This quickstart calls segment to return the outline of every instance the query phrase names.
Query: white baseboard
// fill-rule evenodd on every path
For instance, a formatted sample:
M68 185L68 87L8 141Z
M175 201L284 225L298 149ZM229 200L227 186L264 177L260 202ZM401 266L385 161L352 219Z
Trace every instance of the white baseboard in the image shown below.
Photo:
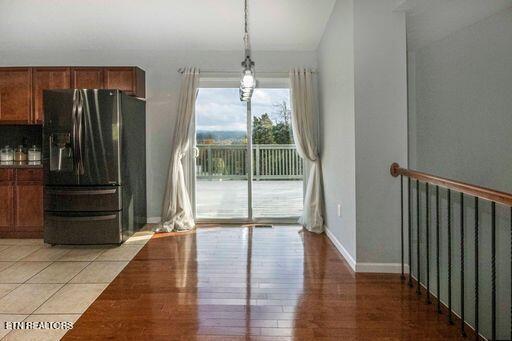
M369 273L401 273L401 263L356 263L356 272ZM404 264L404 273L408 273L409 269L408 265Z
M160 223L161 219L161 217L148 217L147 219L147 223Z
M341 243L326 226L325 231L327 236L350 266L354 272L367 273L401 273L401 263L368 263L356 262L349 252L345 249ZM404 273L408 273L409 267L406 263L404 266Z
M325 232L328 238L329 238L336 248L344 258L352 269L354 271L356 271L356 262L350 254L343 246L340 242L329 229L329 228L325 227Z

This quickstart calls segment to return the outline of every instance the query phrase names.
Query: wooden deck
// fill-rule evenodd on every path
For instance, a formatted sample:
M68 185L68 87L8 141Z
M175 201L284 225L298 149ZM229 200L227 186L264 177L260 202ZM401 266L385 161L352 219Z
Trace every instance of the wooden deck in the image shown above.
M225 218L246 218L248 214L248 196L247 181L235 180L198 180L196 184L196 192L197 214L198 218L212 219ZM253 181L253 207L254 217L297 217L301 215L303 206L303 182L294 180L271 180L267 181Z
M319 235L303 231L298 227L252 228L199 228L195 232L158 234L153 237L66 334L65 340L231 340L463 340L457 326L448 325L445 315L436 314L434 305L425 304L423 294L420 298L395 274L355 274L324 234Z

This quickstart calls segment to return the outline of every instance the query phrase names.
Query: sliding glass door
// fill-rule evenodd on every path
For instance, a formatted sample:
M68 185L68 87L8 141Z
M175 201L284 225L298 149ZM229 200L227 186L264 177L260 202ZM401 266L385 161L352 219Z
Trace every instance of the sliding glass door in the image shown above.
M244 103L239 100L238 88L230 87L206 87L200 88L196 104L195 155L195 205L196 219L201 222L215 221L238 222L252 222L295 221L302 211L303 205L303 180L304 168L302 159L298 155L293 141L289 89L285 87L256 88L251 103Z
M303 162L297 152L293 139L290 102L290 92L288 88L259 88L255 90L251 104L253 135L252 133L253 151L253 183L252 187L253 217L257 219L288 218L297 217L301 214L303 206Z
M249 215L248 169L247 165L248 145L247 118L246 104L241 102L238 98L238 88L200 88L196 104L196 172L196 214L198 219L214 220L219 219L248 220Z

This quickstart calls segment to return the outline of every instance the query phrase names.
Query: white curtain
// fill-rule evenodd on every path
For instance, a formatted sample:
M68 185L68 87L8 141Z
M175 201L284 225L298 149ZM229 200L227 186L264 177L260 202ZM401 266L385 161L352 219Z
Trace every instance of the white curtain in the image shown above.
M178 115L173 137L171 154L162 210L162 220L156 231L161 232L182 231L192 229L195 225L190 197L186 185L182 160L188 150L189 144L189 134L194 114L200 74L199 69L190 67L183 70L177 111Z
M290 72L292 107L292 124L294 140L299 154L310 166L305 192L303 213L299 221L307 230L317 233L322 233L324 230L324 202L322 184L322 178L320 157L318 147L318 115L316 93L316 89L312 72L308 69L293 68Z

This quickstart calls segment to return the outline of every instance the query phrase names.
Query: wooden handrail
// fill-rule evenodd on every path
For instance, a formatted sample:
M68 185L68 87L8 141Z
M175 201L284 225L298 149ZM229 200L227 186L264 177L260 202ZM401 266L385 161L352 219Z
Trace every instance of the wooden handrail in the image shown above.
M401 175L414 179L432 184L438 185L442 187L473 196L498 203L508 206L512 206L512 194L474 185L429 174L413 170L403 168L402 169L398 163L393 163L390 168L390 172L393 177L397 177Z

